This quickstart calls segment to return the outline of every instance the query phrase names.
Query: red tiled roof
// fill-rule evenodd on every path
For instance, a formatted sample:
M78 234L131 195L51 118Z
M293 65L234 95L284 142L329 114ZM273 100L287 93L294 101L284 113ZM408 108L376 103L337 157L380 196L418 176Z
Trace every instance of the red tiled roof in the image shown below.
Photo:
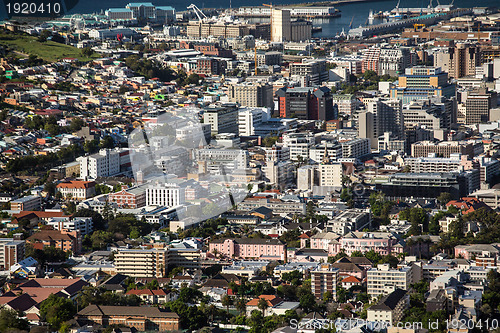
M260 299L262 299L266 300L269 307L275 306L283 301L282 299L274 295L261 295L258 297L253 299L247 303L247 306L257 306Z
M67 181L69 182L64 182L57 185L56 187L59 188L69 188L86 189L95 186L95 182L91 181Z

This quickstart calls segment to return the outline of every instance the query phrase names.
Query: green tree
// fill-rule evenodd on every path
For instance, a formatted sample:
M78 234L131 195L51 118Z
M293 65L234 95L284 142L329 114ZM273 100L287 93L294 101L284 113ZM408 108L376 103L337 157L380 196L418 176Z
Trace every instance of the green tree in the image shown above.
M442 192L437 198L438 202L443 206L445 206L452 198L451 199L451 194L447 192Z
M228 295L224 295L221 300L221 304L226 307L227 313L229 316L229 308L232 304L233 306L233 301Z
M62 323L73 318L76 313L76 309L72 301L69 299L51 294L46 300L42 301L40 308L40 314L43 320L47 321L54 329L58 330Z
M14 333L16 331L14 330L29 331L29 322L24 319L19 318L17 312L10 309L4 308L0 310L0 332L9 332L11 329Z
M77 117L76 117L72 119L70 124L69 127L70 132L76 132L80 130L85 124L83 120L81 118Z
M100 143L100 148L105 148L110 149L114 147L114 141L112 137L108 135L106 136L104 136Z
M260 298L257 304L258 309L262 311L262 316L265 316L265 312L269 306L266 299L262 298Z

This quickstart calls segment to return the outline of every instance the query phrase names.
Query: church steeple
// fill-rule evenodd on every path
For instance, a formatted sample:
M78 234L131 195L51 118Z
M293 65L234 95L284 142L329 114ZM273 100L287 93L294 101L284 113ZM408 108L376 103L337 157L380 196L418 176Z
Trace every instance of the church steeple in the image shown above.
M322 159L323 164L330 164L330 159L327 148L327 144L325 143L324 155L323 160Z

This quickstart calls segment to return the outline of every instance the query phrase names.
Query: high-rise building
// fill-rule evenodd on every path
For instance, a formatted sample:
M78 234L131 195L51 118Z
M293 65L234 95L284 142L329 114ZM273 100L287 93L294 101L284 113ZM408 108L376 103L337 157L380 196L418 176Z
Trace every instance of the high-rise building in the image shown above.
M320 173L319 182L319 186L327 186L342 187L342 179L343 171L341 163L326 163L324 164L320 164L319 169L319 175Z
M272 8L271 13L271 41L275 42L298 41L305 41L311 39L312 29L312 23L309 21L301 20L291 21L291 11L287 9Z
M443 97L451 97L455 95L455 86L448 83L448 75L438 67L417 66L405 69L405 75L399 75L398 86L390 89L391 98L400 99L405 103L415 100L426 99L433 96Z
M220 133L233 133L238 134L238 107L234 104L223 104L223 105L205 108L203 114L204 124L211 124L211 132L213 136Z
M369 138L371 143L371 148L376 149L378 148L378 138L386 132L391 132L396 137L402 139L404 134L402 108L402 100L375 98L365 99L366 111L362 112L358 115L358 133L360 138Z
M255 135L255 128L262 124L264 122L268 121L270 117L270 112L265 108L240 108L238 112L238 120L239 136L251 136Z
M243 106L256 107L267 107L272 108L274 107L273 96L273 89L272 85L266 84L244 83L229 86L229 91L230 101L238 103Z
M328 81L329 77L329 73L326 67L326 60L310 59L303 59L302 62L296 62L290 63L289 67L290 75L293 76L297 76L306 79L313 85L319 85L323 82Z
M283 136L283 146L289 148L290 158L291 160L296 161L300 158L299 157L306 161L309 159L309 150L313 145L315 140L313 135L310 133L285 133Z
M496 107L496 93L490 93L485 90L487 89L480 89L466 93L465 101L462 97L462 102L458 108L457 122L462 123L468 125L488 122L490 119L490 110L492 107Z
M466 76L474 76L476 73L476 67L481 66L482 58L481 51L480 47L472 44L460 43L455 46L455 47L444 50L445 56L438 57L437 60L441 59L441 62L448 62L449 76L457 79Z
M406 68L412 66L412 58L409 49L405 48L399 48L395 49L391 48L386 48L372 47L365 51L362 62L362 71L363 73L369 70L375 71L378 75L383 75L387 74L393 76L403 73Z
M422 100L418 102L414 101L403 106L403 116L405 129L408 128L414 128L419 126L424 127L427 129L435 130L442 129L449 129L451 125L451 121L452 115L449 109L444 110L439 106L433 104L429 101Z
M279 9L273 8L271 12L271 41L278 42L291 41L291 15L290 10Z
M0 270L9 270L11 266L15 264L24 259L25 251L25 241L17 239L11 238L2 238L0 241Z
M314 295L317 299L322 299L325 293L329 292L335 300L337 297L337 285L339 277L339 269L334 267L329 264L321 264L314 269L310 271L311 277L311 290Z
M80 177L84 179L95 179L99 177L107 177L117 175L120 171L120 153L109 149L101 149L99 153L79 158L80 166Z
M316 120L331 120L336 118L336 114L330 89L326 87L312 88L313 87L299 88L291 88L285 87L277 90L276 94L278 101L278 110L281 118L292 118Z
M373 297L384 294L388 294L398 288L405 290L409 289L410 284L418 281L413 281L412 276L413 278L412 270L413 266L397 268L397 269L390 268L389 264L379 264L377 268L373 268L367 271L367 293Z

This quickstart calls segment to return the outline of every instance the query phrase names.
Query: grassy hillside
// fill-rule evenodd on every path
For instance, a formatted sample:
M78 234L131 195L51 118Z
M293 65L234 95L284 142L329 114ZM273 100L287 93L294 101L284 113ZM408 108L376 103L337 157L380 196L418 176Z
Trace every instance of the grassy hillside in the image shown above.
M63 58L77 58L82 61L88 61L90 58L82 56L81 50L69 45L62 44L51 41L41 42L35 37L23 34L17 34L2 32L0 34L0 45L4 45L17 52L20 57L22 54L35 55L47 61L56 61ZM99 55L95 55L96 58Z

